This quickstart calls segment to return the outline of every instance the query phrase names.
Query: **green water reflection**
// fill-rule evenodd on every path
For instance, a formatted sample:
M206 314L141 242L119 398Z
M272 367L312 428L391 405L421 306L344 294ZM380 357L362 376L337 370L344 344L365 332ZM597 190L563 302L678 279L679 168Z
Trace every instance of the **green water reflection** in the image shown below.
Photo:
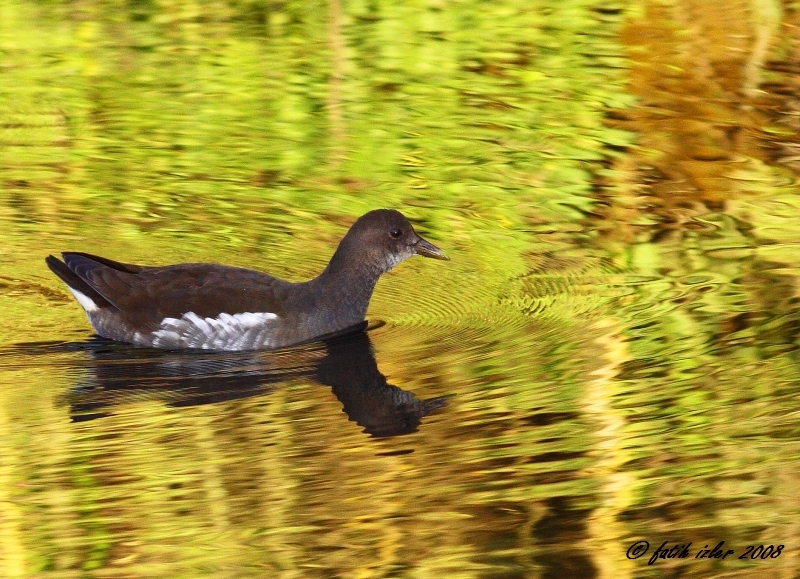
M364 2L133 0L128 2L0 0L0 577L528 577L795 576L800 420L796 411L800 282L800 203L797 188L797 8L765 2L543 0ZM420 422L369 437L375 415L354 419L352 404L320 370L332 356L322 345L275 355L266 370L251 360L241 362L260 378L241 396L223 396L227 382L200 400L197 385L170 387L168 373L187 370L176 358L96 355L84 315L42 261L46 254L75 249L134 263L217 261L300 280L320 272L349 223L370 208L400 208L452 261L409 260L379 282L370 310L372 350L347 359L419 400L448 400L413 417ZM641 539L703 544L724 540L740 554L748 544L786 544L783 557L761 561L628 560L625 549ZM74 420L79 405L98 405L102 418Z

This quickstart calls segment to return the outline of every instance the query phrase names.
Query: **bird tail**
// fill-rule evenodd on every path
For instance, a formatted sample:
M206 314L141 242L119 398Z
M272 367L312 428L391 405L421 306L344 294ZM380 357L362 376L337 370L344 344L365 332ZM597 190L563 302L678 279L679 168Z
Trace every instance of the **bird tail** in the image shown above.
M108 300L77 274L68 267L67 264L50 254L45 260L51 271L56 275L74 292L82 294L92 301L98 307L116 307Z

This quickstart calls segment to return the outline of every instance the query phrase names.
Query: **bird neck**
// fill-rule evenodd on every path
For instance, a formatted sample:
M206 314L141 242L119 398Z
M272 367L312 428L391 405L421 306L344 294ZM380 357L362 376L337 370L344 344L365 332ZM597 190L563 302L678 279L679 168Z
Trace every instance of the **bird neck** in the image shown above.
M356 259L340 245L325 270L316 278L309 282L313 289L313 295L317 296L317 306L320 316L325 319L325 325L332 327L331 331L337 331L359 323L364 320L375 285L383 272L380 267Z

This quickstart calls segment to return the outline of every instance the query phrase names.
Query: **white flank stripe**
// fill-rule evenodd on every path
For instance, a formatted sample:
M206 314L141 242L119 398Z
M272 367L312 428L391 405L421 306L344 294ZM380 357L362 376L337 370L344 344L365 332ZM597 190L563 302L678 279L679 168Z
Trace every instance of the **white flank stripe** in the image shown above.
M180 318L165 318L161 321L159 330L153 332L153 345L157 347L172 348L193 348L235 350L268 346L270 331L275 329L272 321L277 319L277 315L269 312L247 312L234 314L222 313L216 318L203 318L192 312L187 312Z
M188 312L182 316L186 320L197 327L203 334L208 335L212 335L212 325L215 321L210 318L205 319L201 318L193 312Z

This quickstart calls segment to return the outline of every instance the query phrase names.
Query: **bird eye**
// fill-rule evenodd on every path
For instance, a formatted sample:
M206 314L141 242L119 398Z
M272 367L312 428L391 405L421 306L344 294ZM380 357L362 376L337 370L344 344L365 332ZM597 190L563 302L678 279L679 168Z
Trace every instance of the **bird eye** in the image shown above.
M398 228L397 228L390 231L389 234L392 238L396 239L400 237L402 235L402 231Z

